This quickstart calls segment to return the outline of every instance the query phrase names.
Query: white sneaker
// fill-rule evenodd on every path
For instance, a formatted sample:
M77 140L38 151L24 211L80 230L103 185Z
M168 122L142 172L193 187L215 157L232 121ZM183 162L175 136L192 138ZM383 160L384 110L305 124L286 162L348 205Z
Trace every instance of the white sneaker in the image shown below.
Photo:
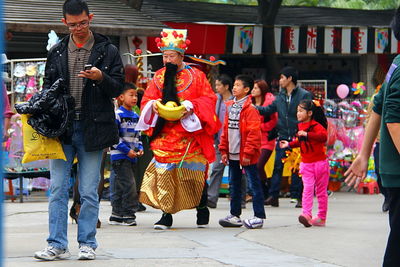
M58 249L54 247L50 246L47 247L41 251L39 251L35 252L34 257L37 259L45 260L50 261L57 259L66 259L70 257L71 257L71 255L68 249Z
M81 245L79 248L78 260L94 260L96 258L96 254L93 248L89 246L85 245Z
M244 226L249 229L256 229L261 228L263 227L263 223L264 219L256 217L252 217L254 218L246 219L244 221Z
M231 214L226 217L222 219L219 220L219 224L224 227L241 227L243 224L240 218Z

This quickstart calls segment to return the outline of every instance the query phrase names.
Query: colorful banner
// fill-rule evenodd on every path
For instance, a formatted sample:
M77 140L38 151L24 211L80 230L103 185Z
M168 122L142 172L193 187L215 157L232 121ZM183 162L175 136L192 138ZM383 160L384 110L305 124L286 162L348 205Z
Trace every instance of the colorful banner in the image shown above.
M262 26L235 26L234 32L234 36L232 54L261 54L262 40Z
M375 31L375 53L380 54L384 53L387 49L389 46L389 30L386 28L376 28Z
M393 35L390 29L386 28L370 27L328 27L306 26L296 27L298 26L278 26L274 28L275 44L275 52L278 54L359 54L374 53L378 54L389 53L396 54L400 53L400 45ZM255 45L258 34L256 34L257 27L251 26L236 26L231 28L231 45L227 44L227 51L235 54L240 53L261 54L266 52L261 50L262 41L261 38L262 33L260 29L258 43L260 46ZM263 44L264 48L267 45Z

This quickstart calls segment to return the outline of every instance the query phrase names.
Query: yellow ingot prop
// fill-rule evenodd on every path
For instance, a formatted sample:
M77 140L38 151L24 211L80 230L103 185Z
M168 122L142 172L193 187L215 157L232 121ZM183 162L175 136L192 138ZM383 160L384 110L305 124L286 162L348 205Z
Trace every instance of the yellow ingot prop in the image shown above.
M178 106L174 101L169 101L164 105L159 101L156 102L156 103L158 110L159 116L169 121L175 121L180 119L183 115L185 108L183 105Z

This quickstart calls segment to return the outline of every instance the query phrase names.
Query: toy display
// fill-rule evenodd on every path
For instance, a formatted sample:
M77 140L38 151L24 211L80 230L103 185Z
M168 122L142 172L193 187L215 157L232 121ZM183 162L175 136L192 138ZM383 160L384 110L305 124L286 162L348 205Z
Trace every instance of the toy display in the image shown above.
M340 99L338 103L333 100L326 100L324 103L325 112L328 122L328 130L327 153L330 165L330 182L329 189L333 191L339 190L344 179L344 173L351 164L361 147L364 138L365 124L367 113L367 109L369 101L357 99ZM365 87L362 82L357 84L353 84L353 91L355 95L361 95L364 93ZM338 86L338 96L348 96L348 86L346 89L343 85L340 89ZM373 176L368 176L373 180ZM359 89L354 90L355 87Z

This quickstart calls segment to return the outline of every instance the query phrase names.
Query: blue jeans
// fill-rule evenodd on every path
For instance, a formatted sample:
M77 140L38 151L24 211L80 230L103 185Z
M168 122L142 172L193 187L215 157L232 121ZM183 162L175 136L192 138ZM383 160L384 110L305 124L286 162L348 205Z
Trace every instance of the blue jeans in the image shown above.
M276 154L275 158L274 169L273 174L271 178L271 183L269 191L269 195L275 198L279 198L279 195L284 164L282 163L282 159L285 155L285 153L286 149L283 149L279 147L279 142L277 142L275 150L276 150ZM292 181L290 187L291 198L301 199L302 195L302 190L303 186L301 180L297 174L293 174L291 178L292 178Z
M97 249L97 244L95 236L99 210L98 191L98 186L100 179L100 170L102 155L102 150L91 152L86 152L84 147L83 132L83 123L79 121L73 121L73 129L72 144L62 144L67 161L59 159L50 161L50 168L51 180L49 203L49 236L47 240L48 244L59 249L64 249L68 247L67 231L68 213L68 204L69 198L68 193L69 179L72 165L75 155L77 155L78 161L78 174L79 184L78 188L81 198L81 206L78 221L78 235L77 237L79 245L86 245Z
M238 160L229 160L229 166L230 186L229 188L231 197L230 208L230 213L235 216L239 217L241 215L242 187L242 182L243 177L241 168ZM243 167L250 183L249 186L253 193L253 207L254 215L259 218L266 218L265 214L264 205L264 198L260 180L258 176L258 173L256 164Z

